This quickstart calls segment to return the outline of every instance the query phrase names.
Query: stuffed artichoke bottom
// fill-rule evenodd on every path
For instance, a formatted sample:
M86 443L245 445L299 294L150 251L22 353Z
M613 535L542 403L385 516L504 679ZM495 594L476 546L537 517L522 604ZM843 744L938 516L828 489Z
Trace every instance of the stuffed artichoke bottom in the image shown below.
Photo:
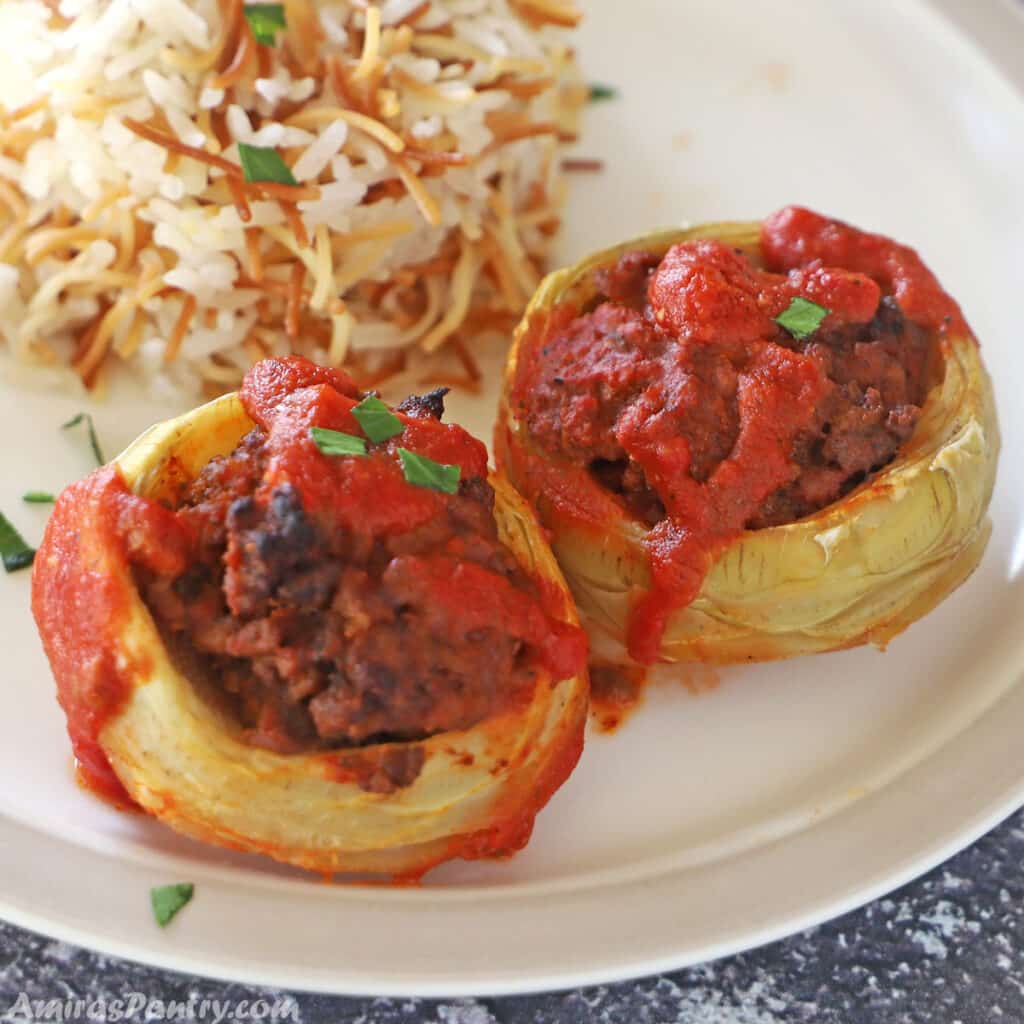
M956 306L911 249L799 208L788 208L759 223L721 223L645 236L603 251L544 280L518 329L509 359L496 439L497 462L537 511L583 614L625 643L636 660L696 660L721 663L781 658L872 643L881 646L935 606L969 576L981 558L991 530L987 517L1000 443L991 385L974 338Z
M258 363L241 390L146 432L109 466L65 491L58 501L34 567L33 606L81 770L95 789L126 796L163 822L195 838L323 872L350 871L416 877L442 860L506 855L526 843L536 814L571 771L581 751L587 704L586 645L571 598L532 513L500 475L487 480L485 448L458 427L441 424L441 394L408 400L397 414L371 395L362 397L347 376L296 359Z

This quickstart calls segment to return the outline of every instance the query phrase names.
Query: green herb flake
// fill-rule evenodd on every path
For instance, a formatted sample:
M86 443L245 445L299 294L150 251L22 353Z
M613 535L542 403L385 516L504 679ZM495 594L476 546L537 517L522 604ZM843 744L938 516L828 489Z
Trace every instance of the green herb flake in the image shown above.
M20 534L1 512L0 514L0 558L7 573L11 573L28 567L33 563L36 551L26 543Z
M802 341L814 334L831 311L809 300L799 297L794 297L785 311L775 318L775 322L782 327L795 338Z
M257 4L246 4L243 8L243 12L257 42L269 46L275 45L277 31L286 29L287 25L284 5L277 3Z
M381 443L401 433L404 429L404 425L400 418L391 411L385 403L375 396L369 395L353 407L352 414L372 443Z
M52 493L41 491L27 491L22 496L23 502L31 504L51 504L55 502L55 497Z
M365 456L367 452L367 444L363 438L330 429L313 426L310 430L310 434L314 442L321 453L331 456Z
M238 147L239 155L244 177L247 182L271 182L293 186L298 184L291 171L280 155L272 148L253 146L239 142Z
M588 98L590 102L598 102L617 99L619 94L616 88L607 84L597 83L592 83L589 87Z
M453 494L458 491L461 473L461 468L457 465L441 464L399 446L398 452L406 480L411 484Z
M83 423L87 424L89 442L94 456L98 466L103 466L106 462L99 444L93 420L90 414L84 412L80 412L70 420L63 424L61 429L65 430L72 429Z
M192 898L194 893L194 885L190 883L179 883L151 888L150 893L151 903L155 920L161 927L165 927Z

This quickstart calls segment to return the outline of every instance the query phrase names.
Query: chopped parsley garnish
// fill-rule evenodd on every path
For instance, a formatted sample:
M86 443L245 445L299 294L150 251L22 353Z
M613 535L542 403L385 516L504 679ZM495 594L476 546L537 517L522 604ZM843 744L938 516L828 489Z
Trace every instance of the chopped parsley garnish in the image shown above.
M309 429L313 440L320 452L326 455L337 456L365 456L367 452L367 444L363 438L330 429L314 426Z
M0 512L0 556L5 570L9 573L26 568L32 564L35 556L35 550L28 545L10 522Z
M457 465L441 464L399 446L398 452L406 480L411 484L453 494L458 491L461 473L461 468Z
M238 147L239 155L244 177L247 182L270 182L293 186L298 184L291 171L280 155L272 148L253 146L239 142Z
M795 338L802 341L808 338L816 332L825 318L829 315L830 310L802 297L794 297L785 311L775 318L775 322L781 326Z
M352 414L359 423L368 438L375 443L381 443L401 433L404 429L404 424L387 406L384 402L375 396L369 395L357 404L352 410Z
M104 465L106 461L101 450L91 415L84 412L80 412L70 420L63 424L61 428L65 430L74 428L84 422L87 424L89 442L98 466Z
M588 98L590 102L597 102L615 99L619 96L618 90L614 87L606 84L598 83L592 83L589 87L589 91Z
M269 46L276 45L276 32L287 27L284 5L277 3L259 4L244 4L243 12L257 42Z
M34 504L51 504L55 502L55 497L52 493L41 491L29 491L23 494L22 499L25 503Z
M194 893L194 885L190 883L178 883L152 888L150 891L151 903L154 916L157 922L161 927L165 927L192 898Z

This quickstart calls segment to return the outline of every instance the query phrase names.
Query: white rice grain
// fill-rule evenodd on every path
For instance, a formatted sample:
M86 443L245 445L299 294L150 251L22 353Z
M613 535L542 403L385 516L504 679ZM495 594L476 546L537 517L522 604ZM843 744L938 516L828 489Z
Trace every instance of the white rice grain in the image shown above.
M318 138L314 139L292 167L292 172L298 181L314 181L328 165L344 144L348 135L348 124L342 120L337 120L330 123Z

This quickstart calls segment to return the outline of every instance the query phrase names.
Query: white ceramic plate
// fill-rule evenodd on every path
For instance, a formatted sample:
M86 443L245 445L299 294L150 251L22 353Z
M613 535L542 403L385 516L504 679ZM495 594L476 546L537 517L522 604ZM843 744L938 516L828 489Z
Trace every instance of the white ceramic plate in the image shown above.
M509 862L445 866L421 889L331 887L297 873L193 844L151 821L116 814L75 788L61 714L28 612L28 574L0 578L0 620L5 638L0 723L0 915L28 927L161 966L258 982L347 993L489 994L592 983L675 967L764 942L841 912L905 881L965 845L1023 802L1024 662L1024 541L1021 537L1024 357L1020 343L1020 267L1024 265L1024 101L965 32L983 33L1010 58L1024 47L1018 14L996 1L961 6L959 28L918 0L752 4L745 0L592 0L579 46L591 78L617 85L622 96L590 113L582 154L606 160L605 173L578 177L563 245L566 260L630 234L684 220L755 218L795 200L912 242L961 300L995 374L1005 445L993 514L996 530L982 567L961 591L882 654L863 650L772 665L723 670L719 687L696 697L678 683L655 686L634 718L616 736L592 736L579 769L540 818L530 848ZM28 487L58 488L89 468L85 450L55 428L80 405L78 401L0 389L0 427L5 451L0 506L35 540L46 512L21 506L17 496ZM127 395L125 403L95 408L101 434L112 451L166 410ZM146 891L154 884L195 881L196 899L165 932L152 923ZM451 414L488 436L493 405L455 401Z

